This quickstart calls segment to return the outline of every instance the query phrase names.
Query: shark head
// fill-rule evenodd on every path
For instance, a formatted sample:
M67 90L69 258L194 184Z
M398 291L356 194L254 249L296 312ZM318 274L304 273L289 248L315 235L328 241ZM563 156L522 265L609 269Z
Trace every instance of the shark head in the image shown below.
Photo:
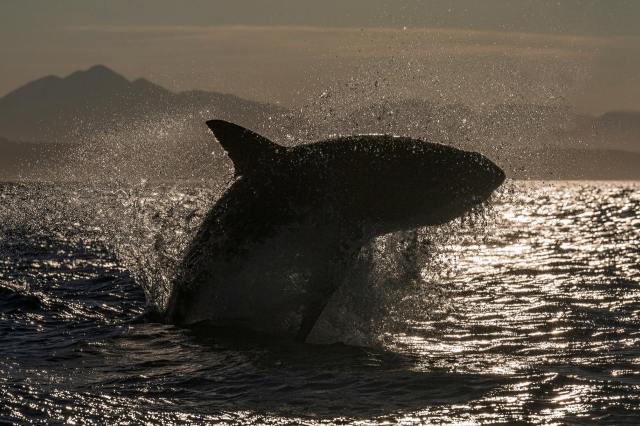
M445 223L461 215L487 200L506 178L504 172L488 158L478 153L466 151L449 146L416 139L383 135L361 135L342 137L289 148L278 145L261 136L234 124L219 120L214 120L207 123L233 161L237 174L245 176L259 175L262 182L277 175L278 196L290 204L336 212L348 221L366 225L375 234Z
M325 206L341 206L342 216L367 225L376 234L448 222L487 200L506 178L504 172L490 160L479 153L465 151L449 146L414 139L381 135L359 135L340 138L294 148L291 153L295 160L301 163L296 172L306 189L320 186L322 194L317 196Z

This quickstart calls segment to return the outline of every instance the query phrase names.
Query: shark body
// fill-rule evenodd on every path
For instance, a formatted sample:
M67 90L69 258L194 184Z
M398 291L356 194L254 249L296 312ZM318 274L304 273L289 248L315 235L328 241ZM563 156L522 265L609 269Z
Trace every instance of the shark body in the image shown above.
M233 161L236 175L234 182L208 213L185 255L164 316L167 322L186 326L205 321L215 326L240 328L288 336L304 341L332 295L342 282L349 263L355 259L364 244L377 236L390 232L446 223L486 200L505 179L504 171L480 154L420 140L386 135L361 135L342 137L289 148L274 143L251 131L229 122L213 120L206 123Z

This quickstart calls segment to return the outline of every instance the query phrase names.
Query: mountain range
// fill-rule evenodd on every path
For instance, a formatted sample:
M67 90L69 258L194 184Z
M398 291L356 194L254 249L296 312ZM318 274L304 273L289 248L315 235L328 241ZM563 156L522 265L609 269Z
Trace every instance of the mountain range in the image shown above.
M575 113L565 106L547 106L524 104L510 104L490 106L483 110L475 110L463 105L443 105L416 99L388 100L346 107L329 105L292 111L276 105L243 99L233 95L195 90L175 93L142 78L131 81L105 66L97 65L86 70L75 72L65 77L49 76L31 82L0 98L0 179L14 179L18 176L45 179L82 178L82 174L98 175L111 174L162 179L209 177L228 172L229 164L222 168L225 158L218 144L214 144L203 122L211 118L226 119L256 130L279 142L304 139L314 140L333 134L360 133L388 133L419 137L481 151L498 160L512 177L543 179L640 179L640 111L613 111L597 117Z
M176 94L143 78L130 81L121 75L102 65L97 65L87 70L75 72L66 77L48 76L29 83L0 98L0 135L11 140L53 142L69 142L80 141L88 132L127 124L153 115L184 116L199 111L207 111L212 115L248 123L265 120L270 115L281 114L287 110L276 106L242 99L233 95L193 90Z

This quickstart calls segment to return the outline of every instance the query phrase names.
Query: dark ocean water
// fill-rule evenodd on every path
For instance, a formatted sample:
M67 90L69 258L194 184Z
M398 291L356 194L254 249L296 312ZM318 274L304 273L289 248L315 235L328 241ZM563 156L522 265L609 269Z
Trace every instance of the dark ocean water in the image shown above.
M361 261L314 331L316 341L343 341L364 346L296 344L262 337L183 329L139 320L148 304L162 304L180 253L218 190L165 187L101 188L31 184L0 185L0 423L76 424L205 423L313 424L318 423L396 424L448 423L636 424L640 423L640 184L614 182L514 183L495 200L487 216L468 218L452 226L381 238L363 252Z

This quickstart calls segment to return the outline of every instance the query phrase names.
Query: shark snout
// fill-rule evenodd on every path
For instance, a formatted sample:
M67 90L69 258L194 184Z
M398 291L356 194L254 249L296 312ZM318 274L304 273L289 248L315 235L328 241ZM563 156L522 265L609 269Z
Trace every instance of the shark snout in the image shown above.
M506 179L506 175L504 171L498 166L493 162L485 157L486 162L488 163L486 167L488 169L489 179L488 179L490 183L493 187L493 189L497 189Z
M501 185L505 181L506 177L505 173L501 168L488 158L481 154L477 153L472 153L472 164L469 166L475 169L474 178L476 180L475 184L483 195L487 195L491 193Z

